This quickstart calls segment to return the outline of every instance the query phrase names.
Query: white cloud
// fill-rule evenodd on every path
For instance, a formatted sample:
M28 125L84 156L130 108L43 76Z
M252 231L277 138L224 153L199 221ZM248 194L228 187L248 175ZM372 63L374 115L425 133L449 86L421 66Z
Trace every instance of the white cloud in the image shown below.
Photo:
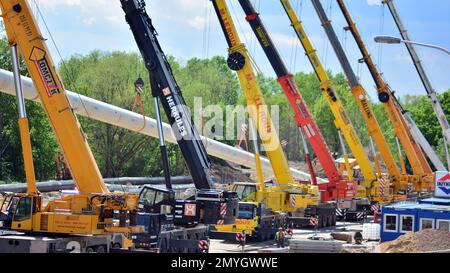
M189 9L196 10L200 9L202 10L204 9L206 4L205 3L206 1L207 5L209 1L202 0L204 1L194 0L178 0L180 5L183 9Z
M299 42L297 38L295 37L279 33L272 33L271 36L275 43L282 45L293 46L294 46L300 43Z
M110 22L115 23L123 23L123 19L118 16L113 15L111 16L104 16L104 20L105 19Z
M206 25L206 21L204 17L196 16L194 18L187 20L187 24L191 27L200 30L204 29Z
M84 25L89 26L93 25L96 21L97 21L95 17L86 17L88 18L84 18L82 21Z
M376 6L382 5L382 0L366 0L368 5L378 5Z
M397 54L394 56L394 60L402 62L408 63L412 62L411 57L409 55L403 54Z

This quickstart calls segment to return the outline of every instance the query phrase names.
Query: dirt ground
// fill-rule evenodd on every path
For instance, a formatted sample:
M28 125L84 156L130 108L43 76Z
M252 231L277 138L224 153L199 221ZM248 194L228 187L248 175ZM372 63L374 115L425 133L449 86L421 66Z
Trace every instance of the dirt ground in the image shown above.
M387 242L380 245L380 253L418 253L448 250L450 249L450 232L446 231L434 230L429 230L424 230L417 233L409 233L400 237L396 240L391 242Z

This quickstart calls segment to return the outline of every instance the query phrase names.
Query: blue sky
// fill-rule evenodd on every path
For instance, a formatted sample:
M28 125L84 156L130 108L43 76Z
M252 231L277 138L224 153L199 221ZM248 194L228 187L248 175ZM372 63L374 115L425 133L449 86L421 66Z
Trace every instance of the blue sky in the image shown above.
M64 59L74 54L85 54L96 49L108 51L117 50L132 52L138 51L131 33L126 23L118 0L30 0L33 6L37 3ZM160 35L159 39L165 52L183 61L193 57L210 57L216 55L226 56L226 43L209 0L147 0L147 9ZM347 5L372 55L381 68L389 84L401 96L408 94L419 95L425 92L404 45L385 45L380 48L373 40L373 36L380 34L400 35L387 8L378 4L379 0L346 0ZM450 48L450 20L448 16L450 9L450 0L395 0L396 5L412 39L419 41ZM278 0L251 0L260 10L261 17L272 36L288 66L292 72L304 71L311 72L311 67L298 42L281 5ZM334 53L325 36L319 20L310 0L291 0L292 6L302 6L300 16L310 37L314 44L323 63L334 72L340 72L341 68ZM350 33L345 35L342 29L346 24L335 0L321 0L326 7L339 37L344 44L351 62L370 95L375 98L374 84L365 65L358 65L358 60L361 56ZM418 48L419 53L429 74L435 88L439 93L450 88L450 79L449 75L450 57L433 49ZM263 73L268 76L275 76L270 66L246 21L237 0L227 0L243 40L248 46ZM48 43L56 61L60 60L54 46ZM49 37L40 17L39 21L45 37ZM294 53L297 49L296 59Z

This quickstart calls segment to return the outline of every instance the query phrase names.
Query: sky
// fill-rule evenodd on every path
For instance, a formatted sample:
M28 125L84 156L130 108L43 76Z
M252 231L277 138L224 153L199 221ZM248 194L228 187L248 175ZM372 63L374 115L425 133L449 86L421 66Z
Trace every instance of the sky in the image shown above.
M56 47L48 40L49 47L56 62L76 54L86 54L93 50L139 52L124 17L119 0L29 0L34 9L37 4L42 15L38 20L45 37L50 38L44 20L55 41ZM173 56L182 62L194 57L204 58L219 55L227 57L227 45L210 0L146 0L147 10L159 34L159 39L165 53ZM398 96L426 94L422 84L404 45L378 45L373 41L373 37L380 34L399 36L399 32L387 8L380 4L381 0L347 0L346 4L368 48L387 81ZM396 6L412 40L439 45L450 50L450 0L395 0ZM258 10L263 21L291 72L313 72L311 67L283 9L279 0L251 0ZM329 43L310 0L291 0L292 5L298 8L298 14L324 65L335 73L343 71ZM343 31L345 20L335 0L322 0L339 38L343 44L354 70L372 98L376 98L375 85L365 65L358 64L361 55L350 33ZM450 88L450 56L434 49L422 48L417 49L436 91L440 93ZM226 0L243 41L255 59L258 66L266 76L275 77L273 70L256 40L237 0Z

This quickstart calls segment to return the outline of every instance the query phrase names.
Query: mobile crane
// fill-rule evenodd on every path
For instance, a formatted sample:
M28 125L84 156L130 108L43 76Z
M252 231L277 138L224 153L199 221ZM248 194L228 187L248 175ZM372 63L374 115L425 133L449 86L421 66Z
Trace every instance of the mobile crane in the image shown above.
M281 3L285 11L291 22L292 27L293 27L318 78L321 83L321 88L324 96L330 107L335 118L335 124L337 129L341 131L353 154L357 162L360 167L364 177L363 185L366 191L366 196L370 197L371 201L378 202L389 197L389 195L383 194L380 189L380 183L358 137L352 124L346 113L337 93L335 91L333 82L331 81L320 60L304 28L302 23L298 18L291 5L290 0L280 0Z
M355 98L367 125L371 136L379 149L382 158L385 163L389 173L389 177L393 192L395 198L403 198L404 195L411 190L408 183L418 183L418 177L406 176L402 176L402 175L389 148L384 136L372 109L367 93L364 88L360 83L340 43L328 17L320 1L321 0L311 0L330 42L347 77L352 93Z
M145 2L141 0L121 0L121 6L125 14L125 18L130 27L147 69L149 73L152 93L156 113L161 152L166 180L166 189L146 186L142 189L140 195L140 208L137 222L143 225L148 232L134 235L133 240L137 248L158 249L162 252L180 251L195 252L207 247L207 233L209 229L208 225L234 224L237 215L238 201L237 193L214 189L214 181L210 175L209 170L211 164L202 141L194 125L187 106L164 53L157 38L157 33L145 8ZM170 124L174 130L177 141L193 179L197 192L194 196L185 200L176 199L170 183L170 173L165 144L159 102L160 100ZM142 86L144 82L139 78L137 82Z
M434 187L434 176L425 156L420 147L409 132L409 128L400 111L397 102L392 93L389 86L384 80L367 49L361 36L343 0L337 0L339 6L349 26L345 28L351 32L363 56L363 60L366 64L377 86L378 98L383 104L394 129L396 135L404 149L409 162L410 163L414 174L420 176L419 182L416 190L431 192Z
M240 40L225 0L213 0L212 3L229 47L228 64L231 70L236 71L245 97L246 97L249 116L254 120L262 142L275 174L276 185L240 183L234 184L232 189L240 193L240 201L239 216L235 225L226 225L217 227L213 235L217 238L230 236L234 241L234 234L244 230L251 236L256 236L261 238L273 236L273 232L285 221L283 214L287 214L287 222L293 225L303 225L309 222L310 216L318 216L320 226L329 226L335 225L336 219L335 211L336 203L324 202L319 201L318 186L295 182L289 170L287 161L274 128L252 67L250 56L245 46ZM298 101L294 108L300 108L297 114L297 120L302 126L306 135L310 138L314 135L319 134L317 128L313 128L312 119L303 101ZM349 184L338 184L332 191L323 193L324 199L330 196L341 197L355 196L355 188L349 188ZM329 177L334 179L330 183L342 180L338 171L331 171ZM283 85L290 85L294 86L289 78L285 78ZM266 226L263 222L267 217L274 224ZM318 150L317 153L328 153L328 150ZM319 148L324 149L326 145Z
M324 139L314 121L308 109L292 76L288 71L262 21L259 15L255 10L250 1L246 0L238 0L246 15L246 19L249 23L269 60L278 77L278 81L296 113L295 118L300 130L304 129L313 148L327 175L330 182L319 185L319 189L322 193L322 201L333 201L346 202L347 208L354 208L348 211L348 219L356 219L350 216L362 215L358 211L362 212L368 209L370 202L367 197L370 190L370 186L377 180L376 176L349 119L348 119L344 109L336 93L334 92L332 84L323 68L315 55L315 66L319 79L323 79L321 86L324 95L330 105L335 117L335 123L338 129L343 132L354 151L357 158L361 160L361 168L364 170L368 180L366 185L359 187L360 194L357 196L349 190L350 195L343 195L339 196L337 192L347 187L351 189L357 188L351 181L352 176L349 170L349 178L346 180L340 175L333 158ZM346 154L345 145L340 133L339 133L344 153ZM315 54L313 49L310 53ZM352 201L352 205L347 204ZM328 151L323 154L322 151ZM304 128L309 128L309 134L307 129Z
M259 16L254 9L250 1L243 0L239 0L248 21L278 77L278 82L286 95L295 113L295 120L300 130L306 135L314 150L330 182L319 185L322 195L322 200L327 201L339 199L351 199L355 196L351 189L355 188L350 182L345 180L339 172L329 149L320 131L315 123L309 110L293 78L293 75L289 73L276 48L265 28ZM349 186L348 193L345 189Z
M44 200L37 190L33 177L30 162L26 163L28 189L26 194L2 193L0 200L0 217L1 229L20 233L16 236L0 236L0 252L30 252L34 251L45 252L66 252L75 249L81 252L105 252L110 250L114 234L126 234L143 232L143 227L136 225L138 202L138 195L125 193L110 193L105 184L89 147L87 140L68 100L64 86L58 75L41 33L26 0L1 0L0 6L8 40L10 44L14 62L17 93L23 97L18 66L17 48L19 48L38 92L46 113L53 128L74 178L79 194L69 195L50 201L44 207ZM28 130L24 120L25 116L22 112L21 132L23 152L26 160L31 160ZM18 103L21 112L25 109L23 100L19 98ZM119 222L114 220L114 211L119 213Z
M436 114L443 131L444 138L449 144L450 140L450 125L447 119L444 111L438 99L437 94L435 90L432 86L427 74L417 53L413 44L405 43L409 53L414 63L416 69L419 75L427 93L433 108ZM403 39L410 41L410 38L408 32L405 27L395 6L393 0L383 0L382 2L387 5L394 20L398 28Z

